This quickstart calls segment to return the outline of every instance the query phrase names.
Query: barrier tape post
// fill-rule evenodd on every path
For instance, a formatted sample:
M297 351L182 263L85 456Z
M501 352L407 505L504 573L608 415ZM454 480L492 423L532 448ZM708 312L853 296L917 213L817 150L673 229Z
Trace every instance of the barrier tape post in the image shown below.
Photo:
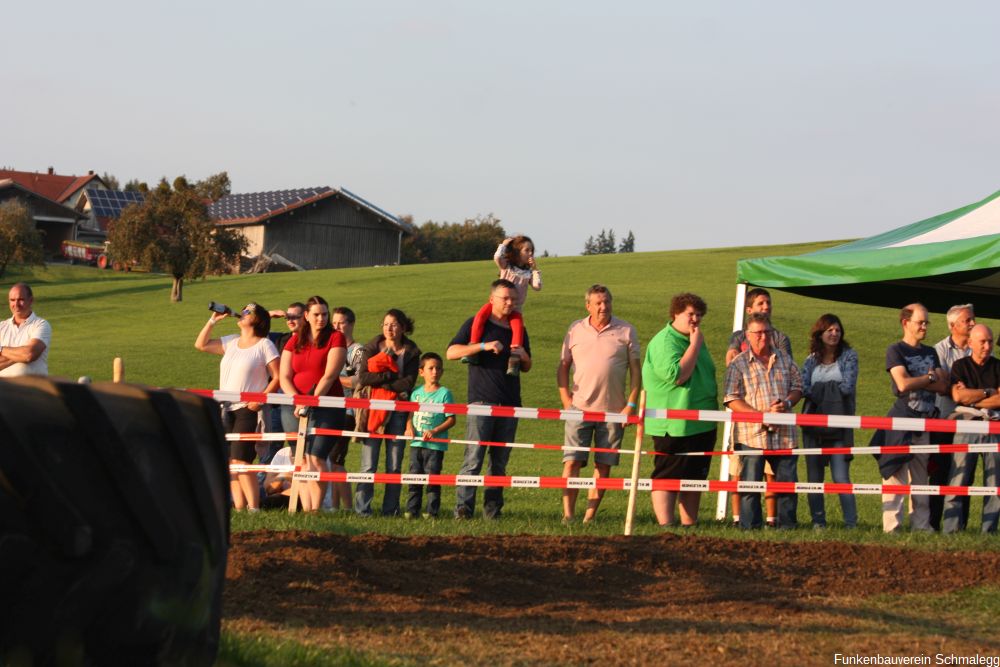
M115 357L113 360L113 383L120 383L124 382L124 365L121 357Z
M293 463L296 469L301 471L305 453L305 441L309 418L307 413L300 416ZM294 514L297 510L299 498L303 482L298 478L293 476L289 499L289 513Z
M624 530L624 535L629 536L632 534L640 469L641 453L642 442L644 434L644 419L646 400L646 393L644 389L640 393L639 410L638 412L639 420L636 426L636 434L630 487L628 501L626 518Z

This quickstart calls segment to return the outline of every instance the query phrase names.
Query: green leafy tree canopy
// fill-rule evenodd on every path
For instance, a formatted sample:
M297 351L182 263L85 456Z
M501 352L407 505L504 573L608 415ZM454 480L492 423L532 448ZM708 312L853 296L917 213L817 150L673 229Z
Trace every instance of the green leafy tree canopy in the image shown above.
M231 272L248 245L245 237L237 231L218 227L210 219L204 199L199 192L182 177L177 177L172 188L165 178L147 194L143 203L126 206L119 218L110 225L108 239L112 258L127 265L135 264L168 273L173 279L171 301L182 301L183 280Z
M414 233L404 238L401 263L405 264L466 261L488 259L492 256L497 246L507 235L499 220L492 214L465 220L463 223L440 223L429 221L419 226ZM403 220L411 222L412 218L404 215Z
M43 244L42 233L37 230L33 219L27 206L18 200L8 200L0 204L0 278L4 275L9 264L43 264Z

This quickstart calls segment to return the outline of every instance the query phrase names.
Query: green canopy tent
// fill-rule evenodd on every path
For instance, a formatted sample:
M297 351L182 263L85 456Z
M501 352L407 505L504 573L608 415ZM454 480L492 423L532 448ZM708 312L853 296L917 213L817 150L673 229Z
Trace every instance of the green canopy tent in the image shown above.
M1000 190L981 201L865 239L803 255L740 260L737 265L737 287L733 331L742 329L747 285L771 288L827 300L897 308L915 301L922 302L932 312L943 312L956 303L975 303L977 316L1000 318L1000 246L1000 195ZM726 492L718 495L716 518L722 521L726 516ZM726 423L723 442L730 441L731 424ZM720 468L720 479L728 480L728 465Z
M972 301L979 316L996 318L1000 315L1000 274L1000 191L976 203L865 239L804 255L741 260L736 267L738 283L777 289L828 300L897 308L914 301L921 301L933 312L945 312L952 304ZM738 303L738 316L742 317L743 305Z

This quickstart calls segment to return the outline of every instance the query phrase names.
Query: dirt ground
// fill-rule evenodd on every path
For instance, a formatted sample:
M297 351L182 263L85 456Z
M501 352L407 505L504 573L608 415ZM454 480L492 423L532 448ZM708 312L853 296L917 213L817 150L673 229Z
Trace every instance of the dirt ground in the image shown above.
M239 632L260 632L319 646L339 645L408 662L438 664L676 664L711 661L718 664L832 664L834 653L918 655L1000 653L1000 637L957 613L913 608L890 601L903 594L947 594L974 585L1000 585L1000 554L920 551L839 543L773 543L671 535L632 538L512 536L407 538L265 531L233 534L225 594L225 628Z

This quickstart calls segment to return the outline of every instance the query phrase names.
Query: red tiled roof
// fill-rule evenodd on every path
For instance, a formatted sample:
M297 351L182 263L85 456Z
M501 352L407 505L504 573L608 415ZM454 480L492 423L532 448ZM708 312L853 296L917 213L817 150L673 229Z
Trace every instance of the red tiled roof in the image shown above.
M75 192L91 181L100 177L95 174L83 176L76 176L9 170L0 170L0 180L10 179L27 189L46 198L60 203L66 200Z

